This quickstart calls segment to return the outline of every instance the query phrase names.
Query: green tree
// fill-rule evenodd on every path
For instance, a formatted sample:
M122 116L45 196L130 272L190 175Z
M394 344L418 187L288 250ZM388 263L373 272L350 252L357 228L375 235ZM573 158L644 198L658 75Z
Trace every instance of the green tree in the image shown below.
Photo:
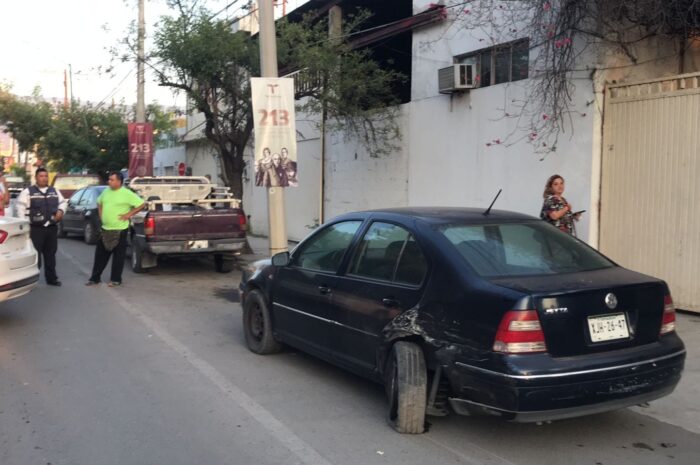
M303 80L303 85L298 87L296 98L301 102L297 109L302 113L321 116L328 132L337 131L363 144L372 156L386 155L396 148L395 142L401 137L397 121L399 99L393 91L395 84L404 80L405 76L389 68L383 67L373 59L370 48L354 48L348 38L357 35L371 17L370 11L360 9L346 16L337 37L329 37L328 21L319 21L319 15L314 12L307 13L301 21L293 22L283 19L278 24L278 58L283 69L298 71L297 78Z
M5 88L0 93L0 123L17 140L21 151L33 151L54 170L64 172L75 170L85 170L106 178L107 173L128 167L128 143L127 122L133 117L133 109L122 106L110 108L75 102L66 108L53 106L39 98L38 94L28 99L15 97ZM156 136L172 131L174 124L170 114L154 103L147 106L147 119L153 123Z
M40 146L40 154L43 160L50 163L51 167L57 171L86 170L104 177L108 172L122 169L128 165L128 139L125 113L116 109L104 109L91 106L75 104L68 108L57 110L50 129Z
M190 103L190 109L204 115L203 133L218 151L224 180L235 196L242 197L242 177L245 151L249 144L253 129L250 84L250 77L259 76L259 46L255 37L244 31L233 32L228 21L218 20L192 0L170 0L169 4L176 12L176 16L161 18L154 34L154 50L150 59L151 68L156 71L160 85L184 92ZM281 22L278 29L279 61L288 71L303 70L305 76L311 76L312 85L302 95L302 111L318 115L322 113L339 128L349 133L361 135L369 148L376 153L386 152L390 141L399 135L391 97L391 86L400 76L379 66L367 51L354 51L342 37L347 37L367 18L365 13L348 22L337 40L329 40L326 21L314 21L310 15L299 24Z
M35 147L49 131L53 114L52 108L50 104L41 100L38 96L39 89L35 89L34 97L21 99L12 94L8 87L0 87L0 125L4 126L4 131L10 134L17 141L20 151L33 151Z

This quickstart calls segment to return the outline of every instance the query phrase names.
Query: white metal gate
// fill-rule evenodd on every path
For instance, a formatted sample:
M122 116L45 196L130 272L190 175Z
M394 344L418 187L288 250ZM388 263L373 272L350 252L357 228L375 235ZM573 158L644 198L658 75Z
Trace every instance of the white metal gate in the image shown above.
M700 73L696 73L628 84L606 86L601 191L600 250L623 266L664 279L668 282L677 308L700 312L700 179Z

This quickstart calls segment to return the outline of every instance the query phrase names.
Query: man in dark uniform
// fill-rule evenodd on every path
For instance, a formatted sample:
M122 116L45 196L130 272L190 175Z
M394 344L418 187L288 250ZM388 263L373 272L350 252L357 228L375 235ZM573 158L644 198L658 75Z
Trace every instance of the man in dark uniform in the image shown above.
M30 236L34 246L39 254L39 266L44 263L44 272L47 284L54 286L62 286L56 274L57 230L57 223L62 219L66 206L66 201L58 190L49 186L49 180L48 171L42 167L36 170L36 184L22 191L17 200L17 213L19 218L28 219L30 223Z

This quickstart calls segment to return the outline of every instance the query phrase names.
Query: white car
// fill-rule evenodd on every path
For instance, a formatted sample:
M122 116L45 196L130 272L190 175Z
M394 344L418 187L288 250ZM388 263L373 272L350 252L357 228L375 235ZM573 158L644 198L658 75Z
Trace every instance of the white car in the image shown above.
M27 220L0 216L0 302L16 298L26 294L36 287L39 279L38 255L30 239L29 224Z

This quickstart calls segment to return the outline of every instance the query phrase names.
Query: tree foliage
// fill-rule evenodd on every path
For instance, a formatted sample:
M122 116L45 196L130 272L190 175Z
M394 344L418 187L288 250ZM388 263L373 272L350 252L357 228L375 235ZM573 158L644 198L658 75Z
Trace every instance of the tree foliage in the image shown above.
M49 130L53 113L51 105L38 97L39 89L35 90L34 94L31 98L19 99L10 92L10 88L0 88L0 124L5 127L4 131L10 134L17 142L20 151L32 151L34 147Z
M159 84L185 93L193 110L204 115L203 133L213 143L220 157L223 178L237 197L242 194L243 155L253 130L250 95L250 77L258 74L259 60L257 46L248 33L232 31L228 22L214 19L208 11L198 7L196 2L170 1L170 5L178 11L177 16L161 18L154 35L154 49L151 59L152 67L157 73Z
M133 114L133 109L122 106L112 108L74 102L68 107L57 106L43 100L36 95L30 98L19 98L6 90L0 93L0 125L17 140L21 151L33 151L53 170L63 172L83 170L106 177L107 173L128 167L128 145L127 122ZM154 124L157 131L166 132L172 129L173 124L171 119L157 104L150 104L148 108L147 116Z
M390 68L382 66L373 59L371 49L365 48L355 49L348 39L359 32L371 17L371 13L366 10L358 10L344 18L340 34L336 37L329 37L327 21L318 21L314 12L306 14L301 21L295 22L284 20L279 23L278 55L283 68L299 70L299 76L305 82L297 96L303 102L298 106L301 112L309 114L325 114L331 131L340 131L350 138L361 142L372 155L387 154L397 147L395 142L401 137L397 120L398 105L399 101L392 88L406 77Z
M259 75L259 48L257 38L244 31L233 32L229 22L215 18L195 0L169 0L176 16L161 18L154 35L154 50L148 64L157 72L159 84L185 93L191 105L190 109L204 116L203 133L217 150L224 180L236 196L242 196L242 175L245 165L244 156L253 132L250 78ZM302 70L314 83L302 96L301 110L318 116L323 111L334 125L350 134L359 135L369 148L377 153L387 151L388 143L399 134L391 103L391 85L400 76L390 71L382 70L367 51L353 51L345 39L367 16L361 15L347 23L341 37L336 40L329 40L326 21L313 22L310 15L300 23L278 22L278 60L283 71Z

